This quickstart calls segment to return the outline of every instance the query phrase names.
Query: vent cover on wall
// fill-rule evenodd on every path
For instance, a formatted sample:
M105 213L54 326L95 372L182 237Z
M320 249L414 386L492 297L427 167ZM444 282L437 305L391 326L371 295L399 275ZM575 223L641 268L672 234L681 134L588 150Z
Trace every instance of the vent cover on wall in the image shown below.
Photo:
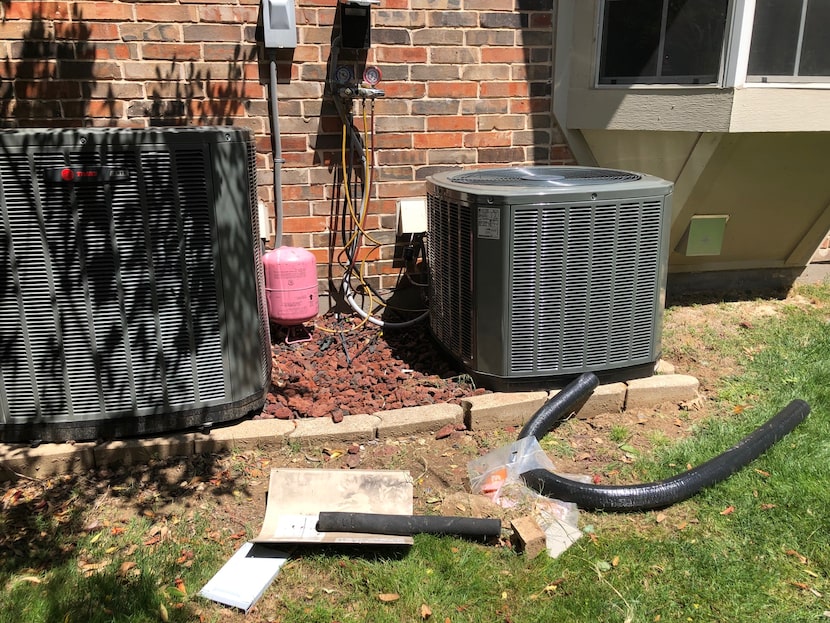
M430 282L430 324L433 335L480 383L493 388L540 385L590 371L620 378L648 375L659 356L668 251L671 183L651 176L623 171L582 167L531 167L443 173L427 178Z
M270 348L257 226L255 151L251 132L230 127L215 128L24 130L0 131L0 422L0 440L13 441L109 438L179 429L238 418L262 406L270 378Z

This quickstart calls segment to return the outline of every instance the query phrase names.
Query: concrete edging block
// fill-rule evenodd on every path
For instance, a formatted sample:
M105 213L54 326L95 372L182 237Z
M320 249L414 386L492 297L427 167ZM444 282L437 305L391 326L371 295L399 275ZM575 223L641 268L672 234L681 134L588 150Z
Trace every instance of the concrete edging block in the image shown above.
M0 447L0 481L16 479L18 474L33 478L41 478L69 474L79 474L95 467L96 463L93 451L95 443L78 443L43 444L33 447L26 445L8 445Z
M195 436L192 432L183 434L173 434L162 437L142 439L134 439L102 442L94 447L95 462L98 467L117 463L125 465L144 463L154 459L165 459L178 456L189 456L193 454L195 445Z
M194 443L194 450L196 454L218 452L237 449L268 448L284 445L286 438L294 431L296 426L294 421L275 419L264 419L262 420L246 420L230 426L215 427L208 433L200 433L195 436Z
M651 409L666 403L679 403L697 398L698 394L699 382L694 376L674 374L672 375L660 375L628 381L625 406L626 410L635 409Z
M464 407L454 404L435 404L415 407L411 407L373 413L373 415L381 420L377 427L377 438L384 438L424 433L437 430L448 424L463 423Z
M575 416L579 418L590 418L605 413L619 413L624 410L627 391L626 383L618 382L599 385L582 408Z
M512 426L523 426L530 418L548 399L548 393L544 391L497 393L474 396L461 400L468 414L467 427L471 430L489 430Z
M294 442L304 445L308 445L331 442L362 442L374 440L376 436L376 431L381 419L375 415L359 414L346 416L340 423L335 423L329 418L312 418L297 420L295 430L286 437L289 442Z

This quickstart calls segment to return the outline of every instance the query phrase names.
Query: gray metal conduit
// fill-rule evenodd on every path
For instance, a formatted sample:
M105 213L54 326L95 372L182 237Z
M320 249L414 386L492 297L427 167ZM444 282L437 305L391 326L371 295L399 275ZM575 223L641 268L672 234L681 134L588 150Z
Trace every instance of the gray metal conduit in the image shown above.
M725 452L696 467L675 476L655 482L639 484L614 486L589 484L568 479L543 469L530 470L521 475L527 486L545 496L574 503L583 509L611 511L638 511L667 507L691 497L703 489L724 480L757 458L801 423L811 411L806 401L795 399L777 414ZM519 434L519 439L532 435L539 440L555 426L574 412L574 406L585 401L596 387L596 377L591 373L585 373L556 395L534 414Z

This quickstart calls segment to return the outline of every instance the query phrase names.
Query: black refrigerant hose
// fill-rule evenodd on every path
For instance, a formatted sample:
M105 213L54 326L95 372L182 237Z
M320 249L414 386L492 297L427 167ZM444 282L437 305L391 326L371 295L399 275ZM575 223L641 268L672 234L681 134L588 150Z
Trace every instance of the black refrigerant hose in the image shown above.
M543 469L530 470L521 475L527 486L545 496L574 503L583 509L611 511L635 511L664 508L693 496L701 490L725 479L754 460L799 425L809 415L810 407L805 401L796 399L765 423L728 450L698 466L680 474L657 482L616 486L589 484L568 479ZM582 393L573 391L573 402L562 400L554 411L549 405L553 398L537 412L525 426L519 435L520 439L532 434L539 440L556 424L573 413L573 405L584 399ZM591 382L580 377L571 384L585 385Z

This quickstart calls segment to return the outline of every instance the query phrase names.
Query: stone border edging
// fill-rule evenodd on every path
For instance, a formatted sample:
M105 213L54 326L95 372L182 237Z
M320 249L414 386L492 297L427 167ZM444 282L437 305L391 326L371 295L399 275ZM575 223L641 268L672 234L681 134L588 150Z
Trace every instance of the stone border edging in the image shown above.
M271 448L293 443L306 446L340 443L361 443L411 435L432 433L449 424L464 424L469 430L484 431L507 427L521 427L556 391L525 392L484 394L463 399L461 404L439 404L348 416L336 424L328 418L315 418L289 421L275 419L242 421L235 424L215 428L208 433L173 433L160 437L102 442L87 442L44 444L36 447L0 444L0 480L9 480L19 476L42 478L71 473L79 473L112 464L131 465L151 460L255 447ZM690 375L663 374L621 383L601 384L578 414L579 418L589 418L602 413L617 413L625 410L651 408L664 403L680 403L698 398L699 381Z

